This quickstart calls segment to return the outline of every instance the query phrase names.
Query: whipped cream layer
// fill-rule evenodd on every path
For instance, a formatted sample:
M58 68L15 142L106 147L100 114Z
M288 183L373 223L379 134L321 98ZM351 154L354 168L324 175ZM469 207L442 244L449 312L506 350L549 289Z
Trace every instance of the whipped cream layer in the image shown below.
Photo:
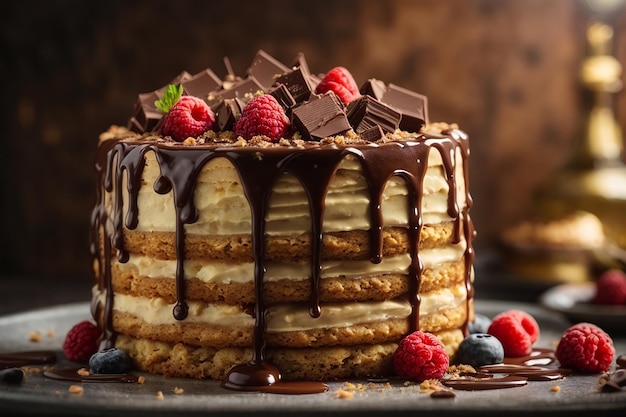
M215 158L204 165L197 179L194 197L194 204L200 214L196 222L184 225L186 233L208 235L230 235L251 233L251 212L236 169L226 158ZM369 197L367 184L361 165L355 157L348 155L339 164L330 182L325 201L325 210L323 220L323 232L329 232L369 229ZM293 175L284 172L275 182L269 202L269 209L266 218L266 234L271 235L289 235L305 233L311 231L309 204L303 187ZM153 186L160 174L154 151L146 152L146 163L138 198L138 223L136 230L147 231L174 232L176 217L172 193L162 194L155 192ZM448 186L441 156L435 148L429 152L428 168L422 186L422 203L420 211L424 224L437 224L451 219L448 213ZM393 175L386 183L381 204L384 226L406 226L408 222L408 189L403 178ZM456 201L460 208L466 205L462 156L457 148L455 182ZM127 213L129 198L125 197L123 211ZM112 211L110 194L106 199ZM127 186L124 180L123 185L125 191Z
M334 327L345 327L394 319L409 318L412 310L410 302L404 298L376 302L329 303L322 305L320 318L310 317L308 304L281 304L269 307L267 319L267 332L274 333L320 329ZM115 293L113 302L114 310L138 317L150 325L179 324L172 313L175 304L169 304L162 298L138 297ZM254 317L246 313L241 306L207 303L196 301L188 301L189 314L183 322L204 324L218 326L235 326L254 327ZM419 309L420 317L438 313L465 304L467 297L467 292L464 284L422 294ZM106 296L106 291L100 292L96 285L93 289L93 296L103 304Z
M407 274L411 261L410 254L385 257L377 264L364 260L322 261L322 267L321 278L337 277L358 278L371 275L392 274ZM212 282L226 284L233 282L241 283L254 281L254 262L232 263L190 260L184 260L185 279L196 278L206 282ZM131 254L127 263L118 263L118 268L123 271L133 271L141 276L153 278L168 278L173 279L176 275L177 262L173 260L163 260L141 255ZM264 275L264 281L293 280L301 280L310 279L310 265L306 263L288 263L266 262L267 271ZM427 249L422 249L419 255L425 268L462 260L466 246L464 240L458 244L443 248Z

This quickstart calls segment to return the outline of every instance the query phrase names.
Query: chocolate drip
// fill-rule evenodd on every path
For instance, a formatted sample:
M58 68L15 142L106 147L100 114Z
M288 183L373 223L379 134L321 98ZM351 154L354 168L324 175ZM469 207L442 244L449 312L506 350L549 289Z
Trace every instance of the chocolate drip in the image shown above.
M266 270L266 256L265 221L269 206L269 199L275 182L282 174L291 173L301 182L308 200L311 219L311 288L310 313L313 318L321 314L319 291L322 258L324 203L329 184L340 162L348 156L356 158L361 165L368 188L370 200L369 214L370 220L369 247L371 263L380 263L383 255L383 223L381 206L384 187L391 176L399 176L405 181L408 190L410 257L409 278L411 283L410 300L412 307L411 330L419 330L419 291L423 265L419 255L419 239L423 223L421 208L422 185L428 166L429 153L433 147L441 153L446 179L449 186L448 213L455 221L454 241L459 242L461 229L466 240L465 262L468 314L473 293L471 279L473 226L468 212L471 201L469 194L467 162L469 151L467 136L453 130L448 137L421 136L407 141L347 146L308 144L302 148L276 146L264 148L254 147L231 148L212 145L181 146L165 142L109 140L102 144L96 166L100 188L97 193L97 203L92 213L92 253L98 260L98 290L106 292L105 306L95 301L91 312L105 331L102 347L113 344L114 334L112 325L113 291L111 285L111 259L116 249L119 262L128 262L128 253L124 247L123 228L136 229L139 217L137 200L145 163L145 152L155 152L160 174L154 185L154 191L163 195L172 191L176 215L176 304L172 315L178 320L184 320L188 312L186 297L184 265L185 257L185 225L196 222L198 213L194 203L195 184L202 167L214 157L226 157L237 171L252 214L251 236L254 265L255 317L253 358L249 364L235 367L227 378L225 386L268 386L280 381L280 373L265 361L267 308L264 297L264 277ZM457 149L461 150L465 179L466 206L460 211L457 203L455 174ZM124 223L122 179L125 172L127 177L128 207ZM109 220L105 201L105 191L112 194L113 212Z

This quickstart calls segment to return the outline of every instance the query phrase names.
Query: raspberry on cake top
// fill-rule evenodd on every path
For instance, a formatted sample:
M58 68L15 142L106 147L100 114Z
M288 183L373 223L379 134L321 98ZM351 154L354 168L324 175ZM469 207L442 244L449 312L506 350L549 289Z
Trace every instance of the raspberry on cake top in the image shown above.
M140 96L127 128L112 126L100 139L96 169L98 173L97 201L92 214L93 236L91 247L97 279L91 313L104 331L103 346L115 345L127 350L139 368L172 376L226 379L226 386L269 385L282 378L319 380L393 373L391 357L401 338L418 329L437 335L451 356L467 331L467 323L473 319L473 227L469 212L472 203L468 183L469 137L455 125L428 122L426 96L372 78L359 87L348 70L339 66L320 76L313 75L301 54L290 67L260 50L244 76L220 80L209 68L193 76L184 72L167 86Z

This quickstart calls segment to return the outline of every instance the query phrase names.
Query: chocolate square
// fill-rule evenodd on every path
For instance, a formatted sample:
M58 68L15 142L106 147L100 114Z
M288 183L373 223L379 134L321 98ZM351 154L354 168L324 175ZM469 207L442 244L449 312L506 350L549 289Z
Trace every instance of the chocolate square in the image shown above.
M428 122L427 105L427 97L423 95L398 86L393 84L389 84L381 100L384 103L394 108L401 113L402 117L400 123L400 129L412 132L418 132L424 124Z
M263 50L259 50L256 55L247 71L247 75L254 77L263 88L263 90L267 90L274 84L276 77L290 70L289 68Z
M401 119L401 114L391 107L368 95L364 95L349 104L346 112L349 121L356 133L360 134L378 125L384 133L389 133L394 132L399 126Z
M206 69L194 75L190 79L186 80L181 83L186 94L199 97L207 100L209 93L222 87L222 82L218 76L210 69Z
M254 76L250 76L234 84L233 84L231 88L223 89L218 92L220 99L231 99L238 98L247 103L250 97L246 97L246 94L255 94L260 91L264 91L263 87Z
M327 137L343 134L348 131L351 127L346 116L343 105L336 95L332 92L328 92L322 95L313 95L310 100L298 105L292 109L292 124L302 135L303 139L318 141Z
M363 95L368 95L377 99L381 100L383 96L387 89L386 85L382 80L372 79L367 80L361 87L359 92Z
M310 80L310 76L305 67L298 67L283 74L276 79L276 83L285 85L297 104L307 100L311 97L313 90Z

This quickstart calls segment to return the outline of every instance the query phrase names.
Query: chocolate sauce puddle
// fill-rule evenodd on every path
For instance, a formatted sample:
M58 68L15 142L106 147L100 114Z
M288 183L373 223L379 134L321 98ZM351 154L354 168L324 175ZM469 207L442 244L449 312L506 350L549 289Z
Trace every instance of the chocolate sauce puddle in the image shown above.
M98 382L102 383L106 382L115 383L134 383L138 381L138 377L131 374L97 374L81 375L77 372L83 368L69 368L65 369L56 369L44 371L44 377L55 380L71 382Z
M467 390L471 391L478 390L487 390L512 388L522 386L528 384L528 379L520 376L512 376L495 377L491 378L471 377L444 379L441 382L446 386L458 390Z
M462 390L483 390L509 388L524 385L529 381L551 381L558 380L572 373L570 369L556 368L548 368L540 365L550 365L556 360L553 349L535 348L529 355L520 357L506 357L503 363L483 366L478 368L475 374L464 374L458 377L443 379L442 383L451 388Z

